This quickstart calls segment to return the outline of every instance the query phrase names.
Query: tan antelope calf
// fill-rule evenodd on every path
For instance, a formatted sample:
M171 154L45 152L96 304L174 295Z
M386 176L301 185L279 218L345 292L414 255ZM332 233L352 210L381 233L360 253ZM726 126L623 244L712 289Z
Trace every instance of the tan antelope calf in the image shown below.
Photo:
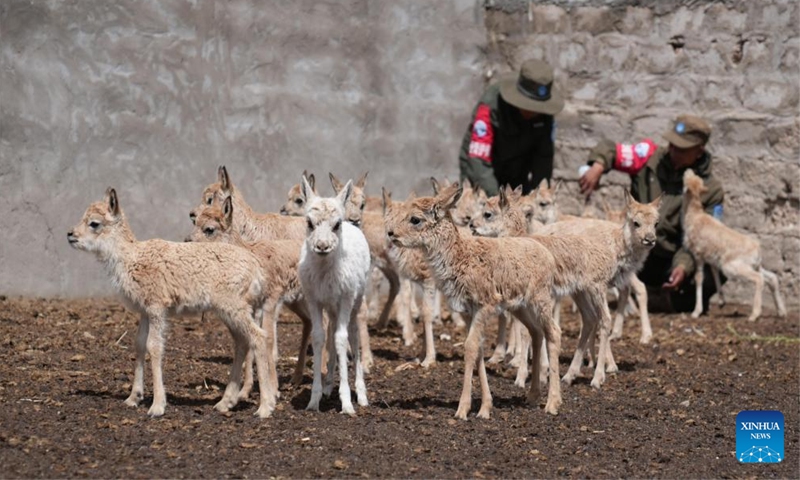
M423 197L401 205L393 204L387 213L386 222L387 235L395 245L404 248L421 248L432 270L437 285L448 299L451 309L464 313L469 319L469 328L465 346L465 365L463 387L456 418L466 419L471 406L471 392L473 371L477 363L482 395L481 407L477 417L489 418L492 406L492 401L486 374L482 343L484 324L492 317L507 309L524 323L530 332L535 344L540 345L545 337L551 365L557 365L560 346L560 329L552 320L555 263L552 255L540 244L528 238L476 238L460 236L450 214L462 193L461 187L455 183L441 191L436 197ZM561 404L560 386L557 369L551 369L548 398L545 411L556 415ZM536 381L531 384L528 396L529 403L537 404L541 385ZM532 363L533 378L539 378L539 363L537 355Z
M401 248L393 244L389 244L388 253L399 274L404 278L421 286L423 291L423 304L421 314L424 328L425 348L425 354L421 364L424 369L436 364L436 354L433 329L436 298L436 284L429 266L421 250L415 249ZM393 205L390 192L382 188L382 194L384 217ZM398 318L404 314L405 321L409 323L413 332L413 324L408 313L410 309L404 309L401 305L398 309ZM409 199L415 198L413 192ZM387 238L384 228L383 237Z
M249 241L282 240L290 239L301 240L305 239L306 227L303 218L285 216L275 213L256 213L248 204L239 190L233 185L225 166L219 166L218 171L218 181L207 186L203 193L201 204L190 212L190 219L194 222L197 216L206 208L215 204L221 206L228 197L232 198L234 211L232 228L237 231L243 239Z
M553 256L555 263L554 285L557 303L563 296L571 296L577 304L582 316L582 336L596 331L600 327L600 349L592 385L599 389L605 378L605 358L611 358L608 337L610 326L610 316L605 296L607 286L617 274L619 260L617 252L606 240L590 235L573 234L535 235L529 236L546 247ZM476 235L492 237L518 237L527 236L527 222L519 200L522 190L514 191L507 187L499 191L499 196L488 199L481 215L476 215L471 224L473 231ZM541 350L541 345L533 342L534 358ZM524 372L524 361L519 371ZM552 367L558 370L557 364Z
M625 223L621 225L603 220L585 219L578 221L555 222L542 228L540 235L563 235L567 234L582 235L601 243L614 253L616 265L613 275L607 285L617 287L620 291L619 311L624 311L630 290L630 280L641 268L656 240L656 228L659 216L660 197L647 204L637 203L625 189L626 211ZM582 361L588 350L589 341L594 338L594 332L588 332L582 329L578 348L568 371L561 380L570 384L580 372ZM597 368L604 363L608 365L605 371L617 371L609 343L603 348L604 341L601 329L600 351L592 385L598 387L606 379L602 369ZM603 358L604 351L608 358Z
M273 345L273 350L277 350L277 325L281 306L285 305L302 320L303 327L297 363L291 382L299 386L302 381L311 329L311 321L306 303L303 297L297 269L303 241L283 240L252 242L243 240L237 231L232 228L233 218L233 208L232 199L227 197L221 208L215 205L204 209L196 219L194 229L187 240L198 242L220 242L232 244L246 249L256 256L262 269L262 275L265 280L262 284L262 295L265 301L262 310L262 315L266 315L268 321L265 327L260 316L261 326L272 331L276 341ZM252 369L252 352L249 351L245 365L245 381L239 398L247 398L253 382Z
M638 304L638 308L630 299L626 299L626 306L630 304L630 309L632 313L639 313L641 328L640 344L648 344L652 337L652 330L649 318L647 289L645 285L634 272L631 276L630 281L630 286ZM614 210L604 199L602 207L606 220L622 225L625 221L625 210ZM614 340L622 337L622 334L625 316L628 312L623 309L617 308L613 328L611 333L610 340ZM620 291L615 288L618 305L620 304Z
M260 389L260 405L256 413L260 418L268 417L275 408L277 385L273 383L275 367L267 348L268 334L254 323L253 310L262 304L261 292L264 279L257 259L244 249L231 245L216 243L176 243L158 239L137 241L118 202L116 191L109 187L104 201L91 203L81 221L68 234L69 244L75 248L96 254L131 307L141 314L135 341L136 363L131 394L125 401L126 405L137 406L144 396L144 365L146 352L150 355L153 380L153 403L148 412L151 417L164 415L166 401L162 373L162 364L168 315L182 310L215 311L228 328L235 342L235 351L228 385L221 400L214 407L224 413L237 405L241 384L242 365L248 350L255 350Z
M698 318L702 312L702 290L704 265L709 263L721 302L724 302L718 272L720 268L727 276L745 278L755 284L755 293L752 312L748 320L753 321L761 315L763 287L765 280L771 291L780 316L786 316L786 310L780 292L779 282L776 274L763 268L759 242L726 226L704 211L701 200L701 194L706 190L702 178L696 175L690 168L684 174L684 244L694 257L697 264L694 278L696 285L696 305L691 317Z
M532 197L535 204L534 219L541 223L546 225L558 221L579 219L580 217L560 213L557 202L557 192L562 182L557 182L555 186L550 188L548 179L543 179L537 188L527 196Z
M294 216L299 217L304 215L305 211L305 204L306 200L302 192L302 184L295 184L290 189L287 195L287 202L283 205L279 211L281 215ZM314 174L309 174L305 169L302 174L302 175L306 177L312 190L316 192L315 187L315 178Z

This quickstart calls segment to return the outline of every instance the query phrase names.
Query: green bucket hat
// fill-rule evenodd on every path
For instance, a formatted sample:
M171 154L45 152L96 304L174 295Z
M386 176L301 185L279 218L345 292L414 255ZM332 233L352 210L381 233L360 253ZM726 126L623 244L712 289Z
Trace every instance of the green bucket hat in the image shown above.
M710 125L704 119L690 115L680 115L674 121L671 129L663 134L663 138L672 144L679 148L690 148L699 145L703 145L707 143L710 137L711 131Z
M553 70L546 62L539 60L527 60L521 66L519 74L515 74L500 81L500 93L503 100L517 108L543 114L554 115L560 112L564 106L564 99L553 88Z

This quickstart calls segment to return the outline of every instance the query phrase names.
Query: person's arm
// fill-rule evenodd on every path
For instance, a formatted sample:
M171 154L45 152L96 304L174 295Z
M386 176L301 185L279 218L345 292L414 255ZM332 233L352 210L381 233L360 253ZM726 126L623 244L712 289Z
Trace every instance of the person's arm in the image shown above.
M494 129L492 125L491 110L488 105L481 103L476 107L473 117L472 123L466 133L462 145L462 150L460 156L460 177L469 179L474 186L478 186L491 196L495 195L499 192L499 187L492 164L492 151L494 135Z
M590 153L588 163L591 167L579 180L582 194L588 195L597 188L602 174L612 169L612 168L632 175L638 173L655 153L657 148L653 140L647 139L635 144L616 144L607 139L602 139Z

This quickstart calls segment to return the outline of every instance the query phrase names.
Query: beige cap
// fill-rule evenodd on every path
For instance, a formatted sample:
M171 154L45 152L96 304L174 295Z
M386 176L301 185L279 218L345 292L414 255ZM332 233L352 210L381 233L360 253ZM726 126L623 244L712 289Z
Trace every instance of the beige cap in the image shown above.
M503 100L516 107L525 110L550 115L554 115L560 112L564 106L564 99L553 88L553 69L546 62L539 60L527 60L522 64L519 75L503 79L500 83L500 93Z

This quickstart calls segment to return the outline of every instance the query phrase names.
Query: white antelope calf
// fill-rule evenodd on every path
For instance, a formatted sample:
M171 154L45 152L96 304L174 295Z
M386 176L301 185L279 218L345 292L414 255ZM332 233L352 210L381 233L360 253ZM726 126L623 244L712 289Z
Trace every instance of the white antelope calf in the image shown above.
M233 218L233 208L232 199L227 197L221 208L215 205L204 209L196 219L194 229L187 239L196 242L220 242L232 244L244 248L254 254L259 261L265 281L262 285L262 295L265 301L262 309L262 314L258 319L263 327L263 315L267 316L267 328L271 330L275 338L273 345L273 358L277 357L277 332L276 328L282 304L286 306L301 319L303 327L297 363L291 382L299 386L302 380L306 359L306 352L311 330L311 321L306 303L303 297L298 272L298 263L303 241L291 240L283 240L252 242L243 240L237 231L232 228ZM249 352L245 365L245 381L239 398L246 398L252 386L252 352Z
M694 257L697 264L694 278L696 285L696 305L691 317L696 318L702 314L702 300L703 270L706 263L710 265L720 301L724 303L718 272L720 268L727 276L745 278L755 284L755 293L751 315L748 320L753 321L761 315L763 289L765 280L771 291L780 316L786 316L786 310L780 292L779 282L776 274L763 268L759 242L726 226L703 210L701 195L706 188L702 179L689 168L684 174L684 244Z
M441 191L436 197L422 197L401 205L393 204L387 213L386 222L387 234L394 244L404 248L421 248L433 272L436 283L448 300L452 310L464 313L469 319L469 328L465 346L465 366L463 387L456 418L466 419L471 407L471 392L473 371L477 361L482 397L478 418L489 418L492 406L492 400L485 368L482 345L484 324L495 315L507 310L521 320L531 333L534 343L540 345L544 335L551 365L557 365L560 346L560 328L552 321L553 301L553 278L555 267L553 256L540 244L527 238L477 238L461 236L449 213L463 192L457 182ZM560 386L557 371L551 369L546 412L556 415L561 404ZM528 403L537 404L541 385L536 381L531 384L528 396ZM532 363L533 378L539 378L539 362L536 356Z
M322 312L326 311L329 317L328 348L333 360L331 347L335 347L340 372L339 394L343 413L354 415L348 378L348 360L347 356L348 340L355 364L355 382L358 404L362 406L369 405L359 349L359 338L356 319L363 297L370 269L370 256L369 247L361 230L345 220L345 208L352 190L352 182L348 182L336 198L323 198L316 195L303 176L303 194L307 200L305 219L308 231L301 253L299 267L300 279L312 319L312 339L314 355L314 370L312 391L307 410L318 410L322 393L331 394L333 383L334 362L329 360L324 391L321 377L322 345L325 341Z
M261 291L264 279L257 259L243 248L219 243L176 243L158 239L137 241L118 202L115 190L109 187L104 201L91 203L81 221L67 234L70 245L77 249L95 253L103 264L131 307L141 314L135 341L136 363L131 394L125 401L126 405L137 406L144 396L144 365L146 352L150 355L153 380L153 403L148 412L152 416L164 415L166 401L162 373L162 365L168 314L183 310L214 311L227 326L235 341L235 351L228 385L221 400L214 407L224 413L237 405L241 384L242 364L249 349L256 352L260 392L260 405L256 413L260 418L268 417L274 409L278 386L271 381L275 367L267 348L268 334L254 323L253 311L262 305Z

